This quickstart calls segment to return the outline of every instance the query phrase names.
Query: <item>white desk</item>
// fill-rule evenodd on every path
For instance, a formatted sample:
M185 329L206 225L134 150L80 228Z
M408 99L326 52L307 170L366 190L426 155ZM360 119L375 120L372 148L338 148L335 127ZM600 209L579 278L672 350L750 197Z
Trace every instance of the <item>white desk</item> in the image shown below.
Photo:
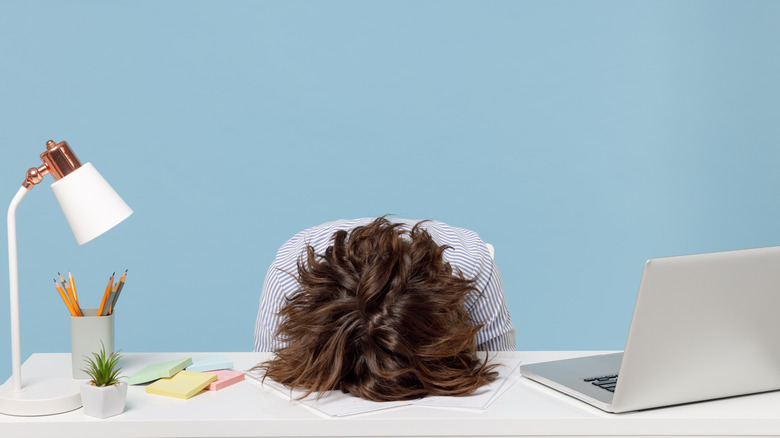
M523 378L518 381L485 411L459 410L410 406L341 418L331 418L305 407L283 399L277 391L246 381L215 392L207 391L188 400L180 400L146 394L144 386L129 387L126 409L123 414L103 420L85 416L81 409L63 414L41 417L13 417L0 414L0 438L41 437L159 437L344 436L435 436L439 437L488 436L651 436L690 435L711 436L780 435L780 392L776 392L625 414L608 414ZM70 372L70 354L34 354L23 364L23 376L58 373L66 375ZM208 353L125 353L122 362L123 374L130 375L148 364L188 356L197 357ZM505 354L519 358L526 363L583 355L591 352L510 352ZM262 353L228 353L238 370L245 370L267 357Z

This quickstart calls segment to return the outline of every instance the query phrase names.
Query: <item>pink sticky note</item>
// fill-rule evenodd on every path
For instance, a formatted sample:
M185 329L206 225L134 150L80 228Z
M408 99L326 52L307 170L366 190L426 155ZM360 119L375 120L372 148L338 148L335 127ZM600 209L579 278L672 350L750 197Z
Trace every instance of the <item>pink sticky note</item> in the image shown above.
M204 373L217 375L217 380L209 385L206 389L214 391L219 390L244 380L244 374L240 372L231 370L215 370L213 371L209 371Z

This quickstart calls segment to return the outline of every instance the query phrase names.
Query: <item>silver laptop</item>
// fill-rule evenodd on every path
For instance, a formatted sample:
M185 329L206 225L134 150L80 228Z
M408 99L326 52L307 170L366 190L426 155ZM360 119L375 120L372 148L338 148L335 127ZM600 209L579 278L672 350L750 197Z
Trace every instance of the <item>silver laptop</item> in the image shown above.
M620 353L525 365L520 368L523 375L609 412L625 412L775 390L780 389L780 246L772 247L651 259L645 264L624 353Z

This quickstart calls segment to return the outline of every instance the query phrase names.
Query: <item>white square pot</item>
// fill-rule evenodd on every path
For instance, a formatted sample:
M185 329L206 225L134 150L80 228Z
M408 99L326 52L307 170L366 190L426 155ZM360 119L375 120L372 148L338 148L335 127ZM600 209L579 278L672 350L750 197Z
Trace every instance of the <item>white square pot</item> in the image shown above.
M81 398L85 415L101 418L105 418L117 415L123 412L125 405L127 393L127 385L124 381L117 384L104 387L96 387L87 381L80 384Z

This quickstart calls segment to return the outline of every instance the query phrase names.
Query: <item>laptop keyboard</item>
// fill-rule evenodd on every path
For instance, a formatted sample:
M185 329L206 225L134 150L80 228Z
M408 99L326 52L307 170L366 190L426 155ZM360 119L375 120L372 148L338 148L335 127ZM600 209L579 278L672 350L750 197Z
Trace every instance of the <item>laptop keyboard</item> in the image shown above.
M614 392L617 382L618 374L609 375L594 377L585 378L584 381L589 382L597 386L610 392Z

